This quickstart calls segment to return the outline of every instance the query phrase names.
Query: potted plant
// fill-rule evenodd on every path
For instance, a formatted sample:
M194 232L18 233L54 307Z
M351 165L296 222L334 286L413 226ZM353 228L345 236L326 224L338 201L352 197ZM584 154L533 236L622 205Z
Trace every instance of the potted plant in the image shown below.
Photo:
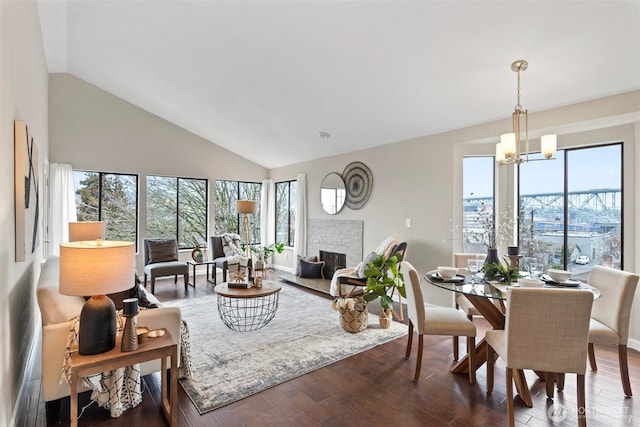
M399 321L403 318L397 314L393 308L393 297L396 290L401 297L406 298L405 284L403 275L400 271L400 259L396 254L388 258L381 255L375 255L372 261L366 266L365 275L367 278L364 297L365 301L370 302L380 298L380 302L382 309L380 316L380 325L384 328L389 328L392 318L394 315Z
M282 253L284 249L284 243L276 243L269 245L264 246L262 245L250 245L249 248L252 253L256 255L257 260L254 266L255 269L259 269L264 268L264 264L269 257L275 252ZM244 252L245 246L243 243L242 248Z
M502 282L508 285L515 281L519 278L519 271L517 267L513 267L499 261L496 263L486 263L483 267L482 271L484 272L484 279L488 281L494 280L497 281Z

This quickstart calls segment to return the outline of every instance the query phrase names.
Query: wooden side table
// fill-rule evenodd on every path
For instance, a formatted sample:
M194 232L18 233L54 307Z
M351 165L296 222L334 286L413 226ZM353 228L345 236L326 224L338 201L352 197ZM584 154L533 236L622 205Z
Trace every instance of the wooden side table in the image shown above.
M213 266L212 278L216 274L216 270L215 261L211 260L205 260L198 262L189 259L186 263L192 267L192 277L193 283L188 283L195 288L196 284L196 267L202 265L206 265L206 280L210 283L215 284L215 281L209 279L209 275L210 265L214 265Z
M238 288L230 288L227 283L217 285L214 289L217 296L217 302L219 315L224 324L232 330L243 332L256 330L266 326L275 315L278 307L279 295L281 288L279 284L266 281L262 281L262 287Z
M76 350L71 353L70 380L70 425L73 427L77 426L77 383L80 378L160 358L161 362L161 406L164 413L171 426L177 426L177 380L178 376L177 359L177 343L167 330L163 329L165 333L162 337L149 338L139 346L137 350L129 352L120 352L121 334L116 340L116 347L105 353L94 355L79 355ZM168 391L167 372L167 356L171 359L170 397Z

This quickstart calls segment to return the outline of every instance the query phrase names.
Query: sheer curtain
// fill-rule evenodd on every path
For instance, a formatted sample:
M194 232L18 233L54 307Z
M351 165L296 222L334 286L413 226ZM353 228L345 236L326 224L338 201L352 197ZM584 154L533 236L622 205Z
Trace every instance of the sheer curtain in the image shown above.
M298 274L298 266L297 257L302 257L306 256L307 240L307 207L306 174L301 173L297 175L297 190L296 204L294 254L295 258L294 263L294 274Z
M275 185L273 179L263 179L262 182L260 209L260 240L261 244L266 246L275 242Z
M68 223L77 221L74 181L72 165L68 164L55 163L51 163L49 176L50 182L50 195L49 199L50 203L49 240L49 254L59 256L59 245L68 241Z

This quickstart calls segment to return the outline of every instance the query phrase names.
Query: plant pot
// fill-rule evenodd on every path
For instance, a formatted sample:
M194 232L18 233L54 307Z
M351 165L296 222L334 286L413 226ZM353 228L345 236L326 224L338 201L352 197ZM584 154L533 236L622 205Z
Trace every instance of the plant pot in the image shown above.
M382 311L379 315L379 321L380 327L384 329L388 329L391 325L392 320L393 318L392 311L388 309Z

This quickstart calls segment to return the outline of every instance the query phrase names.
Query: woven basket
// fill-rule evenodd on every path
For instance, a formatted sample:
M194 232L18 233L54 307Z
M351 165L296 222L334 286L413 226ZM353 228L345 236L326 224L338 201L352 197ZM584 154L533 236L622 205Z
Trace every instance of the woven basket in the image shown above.
M348 308L339 308L340 318L339 316L340 325L345 331L354 333L363 331L368 325L368 308L367 303L362 296L355 296L354 298L356 302L353 310L349 310Z

